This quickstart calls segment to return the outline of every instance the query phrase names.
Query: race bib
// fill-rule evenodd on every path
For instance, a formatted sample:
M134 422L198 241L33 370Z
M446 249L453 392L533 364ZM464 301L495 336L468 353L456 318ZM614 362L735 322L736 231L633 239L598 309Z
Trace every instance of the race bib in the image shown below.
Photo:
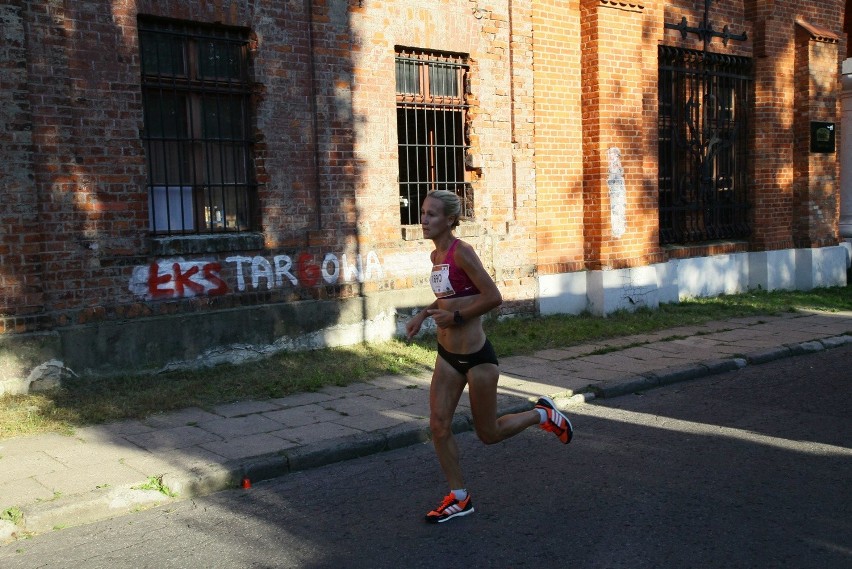
M434 265L432 269L430 281L431 286L434 293L437 298L441 298L454 295L455 293L450 282L449 275L449 264L441 264L439 265Z

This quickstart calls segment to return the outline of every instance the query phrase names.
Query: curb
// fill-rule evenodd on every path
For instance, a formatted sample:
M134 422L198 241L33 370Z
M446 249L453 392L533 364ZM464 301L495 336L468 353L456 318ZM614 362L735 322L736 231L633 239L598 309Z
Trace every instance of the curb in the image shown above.
M749 353L741 357L726 359L710 360L677 368L669 368L665 370L644 373L638 376L627 376L622 381L613 380L614 385L607 387L597 387L593 390L598 397L611 398L685 381L706 377L740 369L749 365L760 365L788 357L815 353L852 343L852 335L841 335L820 340L787 345Z

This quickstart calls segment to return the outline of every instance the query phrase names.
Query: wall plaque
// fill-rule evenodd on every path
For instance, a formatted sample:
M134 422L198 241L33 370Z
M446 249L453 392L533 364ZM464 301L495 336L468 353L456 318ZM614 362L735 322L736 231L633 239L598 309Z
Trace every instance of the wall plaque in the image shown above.
M835 134L836 130L835 123L823 122L811 122L811 128L810 151L816 153L831 153L835 152Z

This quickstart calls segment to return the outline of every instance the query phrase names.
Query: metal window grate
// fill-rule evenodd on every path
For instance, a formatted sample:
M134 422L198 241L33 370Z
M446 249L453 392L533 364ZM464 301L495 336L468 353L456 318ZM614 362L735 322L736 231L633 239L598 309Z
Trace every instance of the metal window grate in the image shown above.
M397 125L398 134L400 219L402 224L418 224L420 220L420 207L428 192L439 189L454 191L462 200L462 217L473 218L473 191L466 178L465 155L468 148L465 134L466 106L464 98L468 69L464 56L398 48L396 56Z
M747 237L750 233L747 183L748 159L747 132L751 102L752 62L749 58L670 47L659 46L659 207L661 244L674 244Z
M144 119L143 137L148 163L149 223L152 234L165 235L245 231L253 228L256 190L251 162L252 148L250 137L250 86L248 68L248 40L245 31L230 28L145 19L139 19L139 33Z

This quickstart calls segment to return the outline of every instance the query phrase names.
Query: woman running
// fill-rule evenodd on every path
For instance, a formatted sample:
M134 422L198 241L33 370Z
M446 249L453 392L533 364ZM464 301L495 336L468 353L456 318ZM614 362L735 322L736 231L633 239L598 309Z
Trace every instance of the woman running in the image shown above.
M428 194L422 205L421 221L424 238L433 240L431 285L437 299L413 317L405 326L409 340L418 333L425 319L431 317L437 325L438 352L430 388L430 427L434 446L440 465L451 490L438 507L426 514L426 522L439 523L475 512L470 495L466 488L459 462L459 450L452 431L453 416L465 386L468 390L475 431L484 444L495 444L535 425L554 433L564 445L571 441L573 429L567 417L560 412L550 398L542 396L533 410L496 417L496 401L499 372L496 354L482 327L481 316L502 304L501 294L471 246L455 237L452 230L459 225L460 201L454 192L438 190Z

